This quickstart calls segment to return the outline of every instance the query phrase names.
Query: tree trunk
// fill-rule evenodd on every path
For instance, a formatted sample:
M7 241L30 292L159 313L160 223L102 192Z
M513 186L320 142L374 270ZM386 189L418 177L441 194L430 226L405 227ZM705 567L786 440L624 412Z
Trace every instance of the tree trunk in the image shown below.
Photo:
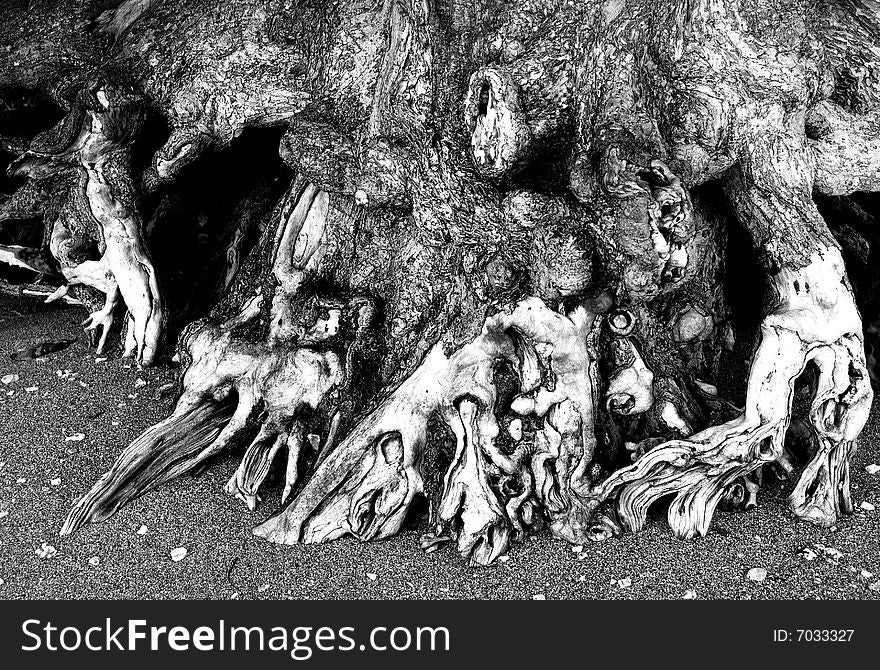
M70 513L61 532L108 517L129 500L239 444L246 449L225 491L254 509L273 462L286 456L283 508L254 532L277 543L320 542L351 534L366 541L398 532L418 496L430 501L430 526L421 541L427 551L451 540L471 563L489 564L525 533L546 524L554 535L576 544L642 528L650 505L670 493L669 524L682 538L706 533L717 504L752 507L765 466L787 474L806 462L790 498L794 514L827 526L850 511L848 464L872 400L860 317L843 262L861 258L856 286L872 283L866 227L873 214L847 195L880 189L880 6L873 0L770 2L760 9L732 0L630 2L359 0L331 3L292 0L69 2L52 4L13 2L1 33L12 45L0 58L0 96L11 110L1 120L17 190L0 205L2 231L42 216L45 244L64 279L53 298L80 283L106 296L87 322L105 349L115 314L127 308L124 352L145 366L162 360L163 333L180 333L181 393L173 414L138 437ZM734 347L733 305L762 302L758 341L739 409L720 374ZM52 100L63 109L56 125L35 135L23 122L26 107L41 105L51 124ZM764 290L737 296L746 255L765 271ZM795 383L810 383L813 398L806 416L792 416ZM849 211L831 231L812 198L818 192L823 211ZM26 268L34 253L8 241L5 252ZM740 231L752 242L750 251L727 241Z

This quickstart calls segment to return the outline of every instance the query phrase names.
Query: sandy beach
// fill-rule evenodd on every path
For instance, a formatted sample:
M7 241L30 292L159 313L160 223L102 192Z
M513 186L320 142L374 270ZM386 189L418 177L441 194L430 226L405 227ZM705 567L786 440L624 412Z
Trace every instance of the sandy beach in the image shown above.
M784 505L789 484L770 483L761 493L757 511L716 514L709 536L688 542L674 539L661 512L653 515L646 531L583 547L580 552L542 532L513 547L507 560L489 568L470 568L449 545L430 555L419 550L417 524L389 540L370 544L348 539L323 545L275 546L252 536L250 529L278 508L280 484L272 483L255 513L221 490L237 464L236 454L221 455L199 477L184 476L145 495L108 520L61 539L57 532L72 502L86 491L136 435L171 412L174 398L158 390L176 378L176 368L137 369L128 360L97 361L78 325L87 314L81 307L44 307L34 300L0 296L0 377L14 373L18 378L0 389L0 598L425 598L524 598L657 599L690 597L748 599L853 599L880 598L880 509L862 510L861 503L880 508L880 475L868 475L865 465L880 462L880 412L875 408L853 463L852 484L856 513L829 530L797 521ZM41 359L12 361L9 353L44 339L79 338L72 346ZM765 568L766 579L755 582L746 576L751 568ZM178 562L171 560L171 551L184 546L188 554Z

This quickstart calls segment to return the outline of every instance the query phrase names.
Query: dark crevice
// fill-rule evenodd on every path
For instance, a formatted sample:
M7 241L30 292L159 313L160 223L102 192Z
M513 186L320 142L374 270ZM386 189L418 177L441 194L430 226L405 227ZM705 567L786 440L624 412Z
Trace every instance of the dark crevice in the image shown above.
M248 129L226 149L208 152L185 167L175 181L149 197L145 209L149 246L158 275L162 278L170 315L170 341L174 341L176 328L208 313L220 297L228 247L239 222L244 220L244 239L240 252L242 260L259 237L260 225L269 214L289 182L290 172L277 155L282 129Z

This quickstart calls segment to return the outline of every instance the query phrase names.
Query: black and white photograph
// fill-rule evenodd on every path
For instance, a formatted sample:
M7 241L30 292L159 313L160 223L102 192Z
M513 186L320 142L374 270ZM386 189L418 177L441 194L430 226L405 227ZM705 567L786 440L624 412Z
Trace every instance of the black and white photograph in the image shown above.
M709 620L713 600L758 612L781 601L799 601L787 611L880 599L880 383L880 0L0 0L0 596L11 616L0 637L23 652L115 648L110 622L90 638L86 618L24 617L25 602L95 601L120 621L129 651L232 649L273 649L271 627L237 635L222 613L287 611L310 626L303 601L322 601L336 647L454 654L456 613L437 601L522 601L513 609L486 609L485 652L516 655L518 647L582 645L570 616L596 617L613 605L622 644L636 644L643 628L675 624L673 611ZM760 635L778 646L873 644L877 619L829 620L809 628L778 617ZM365 601L395 601L385 612L446 612L429 631L413 613L398 627L340 630ZM136 614L148 601L209 601L202 633ZM717 645L752 644L718 624ZM296 631L275 642L295 660ZM541 600L580 602L568 615ZM679 655L691 644L666 638Z

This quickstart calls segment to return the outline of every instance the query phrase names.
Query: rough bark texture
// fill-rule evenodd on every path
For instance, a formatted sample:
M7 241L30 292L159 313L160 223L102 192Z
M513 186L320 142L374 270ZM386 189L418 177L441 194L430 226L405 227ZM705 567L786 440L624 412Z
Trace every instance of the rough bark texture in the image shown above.
M680 0L468 0L162 0L10 2L0 9L0 129L9 164L8 194L0 205L0 261L44 276L94 306L85 327L100 331L99 351L109 347L114 316L127 309L124 351L145 365L160 361L180 329L181 394L173 415L141 435L72 510L62 532L105 518L125 502L238 444L246 447L226 490L254 509L273 462L285 455L283 508L254 532L278 543L319 542L350 534L367 541L397 532L417 496L431 501L426 551L452 540L471 563L490 564L527 531L545 524L560 538L577 543L643 527L650 505L671 493L669 524L682 538L706 533L717 504L753 506L764 466L789 474L803 465L790 498L795 515L828 526L850 510L848 463L873 398L857 296L871 324L879 311L870 299L877 205L866 192L880 190L880 5L874 0ZM719 370L734 346L733 306L760 304L761 322L741 409L719 392ZM793 411L796 383L812 394L803 417ZM763 270L764 282L745 281L745 266ZM843 264L857 267L852 289ZM867 352L873 366L873 324Z

